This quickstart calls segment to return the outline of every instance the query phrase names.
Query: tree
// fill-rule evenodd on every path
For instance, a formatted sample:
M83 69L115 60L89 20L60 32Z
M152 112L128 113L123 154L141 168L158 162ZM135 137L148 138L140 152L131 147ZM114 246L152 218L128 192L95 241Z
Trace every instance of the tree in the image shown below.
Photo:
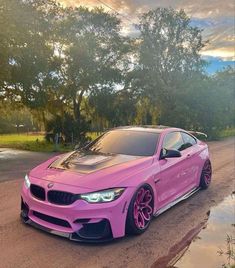
M195 74L203 72L203 63L199 53L205 44L202 41L201 30L190 25L190 19L183 10L177 11L172 9L158 8L156 10L152 10L142 16L140 21L139 28L141 33L139 39L140 46L139 51L139 61L135 71L136 75L132 84L137 85L138 91L143 95L148 97L151 101L153 105L158 106L160 113L159 122L165 124L172 124L171 115L177 107L176 104L176 92L184 86L184 81L192 79Z
M139 98L137 103L136 104L136 116L134 121L136 125L157 125L159 118L159 111L156 105L153 105L152 101L147 97L141 97L143 98Z
M49 41L51 33L51 20L52 10L57 10L57 5L52 1L44 1L28 0L24 1L12 0L9 1L1 0L0 17L4 23L0 25L5 28L0 31L2 35L0 39L0 46L3 52L0 56L0 61L3 66L1 66L5 71L0 74L0 99L6 102L17 103L21 103L32 110L42 111L44 113L48 104L48 85L53 84L54 74L53 63L51 60L53 57L54 51Z
M204 72L204 64L200 56L200 51L205 44L202 40L201 30L196 27L191 26L189 17L182 10L178 11L171 9L160 8L147 12L141 16L139 25L140 33L139 38L129 38L121 35L121 26L120 21L115 14L110 14L99 8L89 9L81 7L77 8L64 8L54 0L0 0L0 101L3 108L7 103L14 109L26 107L38 122L42 122L46 130L54 134L60 132L66 142L84 139L86 133L90 128L101 131L105 128L121 125L140 124L162 124L206 131L211 137L217 135L222 128L234 126L234 110L233 106L234 94L234 69L227 69L209 78ZM4 129L7 122L3 120Z
M109 90L98 92L96 92L90 96L89 101L90 106L94 108L92 117L97 121L100 119L102 119L100 123L101 127L98 127L98 129L107 128L123 125L121 126L133 124L136 113L136 100L131 93L124 89L117 91L113 92L109 92Z
M125 71L128 67L129 39L120 35L120 20L114 15L109 14L100 9L90 10L86 8L63 8L54 1L32 0L21 1L13 0L9 3L5 0L2 0L2 14L8 14L4 18L5 23L10 23L11 27L9 38L2 42L10 53L4 52L6 58L4 62L8 74L3 75L0 96L6 101L19 102L33 110L41 111L43 121L47 125L48 118L50 122L59 117L63 123L66 115L72 114L73 121L79 140L84 135L87 128L86 116L82 110L83 99L96 90L101 91L108 88L110 92L114 92L117 84L121 84ZM17 34L18 29L22 35ZM17 16L13 17L16 11ZM47 118L47 114L52 115Z
M82 111L81 106L83 99L96 91L108 90L113 93L117 84L122 83L123 75L128 67L128 63L129 43L129 39L120 35L120 21L113 15L104 12L103 9L97 8L91 10L82 7L78 8L67 8L63 17L57 27L57 44L58 56L61 61L58 71L57 76L62 78L65 91L61 91L61 98L65 100L71 107L77 126L82 126Z
M22 105L13 106L11 103L5 103L0 106L0 134L7 133L15 133L33 131L38 130L38 126L29 110Z
M231 127L235 127L235 85L235 70L234 66L230 66L225 69L221 71L216 73L212 78L213 82L213 86L215 89L215 95L218 101L217 105L217 109L220 110L221 116L220 120L223 124L223 128Z

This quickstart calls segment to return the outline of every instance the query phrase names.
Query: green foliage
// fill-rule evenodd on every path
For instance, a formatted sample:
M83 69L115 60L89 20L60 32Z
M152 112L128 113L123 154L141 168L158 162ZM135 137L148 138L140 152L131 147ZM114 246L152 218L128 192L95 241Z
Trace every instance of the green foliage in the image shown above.
M98 122L100 117L101 121L100 123L102 126L102 128L106 128L123 125L127 125L132 124L136 112L135 105L136 100L133 97L131 93L125 90L115 91L117 92L111 92L107 89L108 90L97 91L90 96L89 101L89 105L94 108L92 116L96 120L94 121Z
M27 134L29 135L23 134L9 134L7 135L0 135L0 147L13 148L23 150L38 151L45 152L62 151L68 151L74 149L70 146L71 147L61 146L61 145L55 149L55 145L46 141L45 140L43 135Z
M3 68L7 71L8 75L3 75L2 80L0 76L2 86L1 88L0 95L12 101L19 101L28 107L33 108L37 108L44 107L47 101L45 84L45 80L50 78L50 62L47 60L53 55L53 51L47 40L50 35L50 22L48 19L46 12L41 10L42 6L44 5L44 1L19 1L15 0L7 1L1 0L0 5L0 18L7 26L3 24L4 29L0 30L3 36L0 40L0 45L3 49L3 59L0 58L0 62L4 64Z
M235 136L235 128L229 128L222 130L220 134L220 137L223 138L228 137Z
M220 113L221 118L220 119L223 123L223 127L234 127L235 121L235 72L235 68L229 67L220 72L217 72L213 78L213 85L215 89L216 93L213 97L217 97L217 109Z
M78 136L83 137L79 139L83 142L86 140L86 133L89 129L89 126L86 120L82 117L80 119L80 125L76 122L71 114L65 113L63 117L57 116L46 123L46 129L47 133L46 135L46 139L49 143L49 141L53 142L55 138L56 135L59 135L61 139L60 142L71 143L78 142Z
M120 36L120 21L113 15L106 13L101 9L97 8L92 10L80 7L81 8L69 8L65 9L63 15L56 26L56 35L54 41L57 45L57 60L59 63L57 70L57 76L61 79L63 86L59 94L59 98L65 100L68 107L74 118L74 124L78 124L76 133L79 139L84 139L87 124L86 120L87 116L83 111L82 106L85 96L88 97L92 94L97 96L97 92L102 92L107 90L112 93L116 84L122 82L123 73L127 65L127 58L125 57L130 50L128 38Z
M201 59L200 55L200 51L205 45L202 40L201 30L190 25L190 20L183 10L177 11L172 9L158 8L158 9L150 11L142 16L139 27L141 32L139 40L140 44L139 49L139 60L133 73L132 83L140 96L140 99L145 100L144 107L138 107L144 115L145 119L137 120L138 123L142 122L156 124L156 121L160 124L202 131L208 133L210 140L218 137L221 130L228 126L232 126L234 122L234 74L234 69L229 69L217 74L213 77L206 76L203 71L205 64ZM227 119L222 120L225 114ZM151 111L154 111L151 116Z
M45 140L44 135L40 135L34 134L28 133L30 134L8 134L0 135L0 147L5 148L13 148L23 150L35 151L48 152L52 152L56 151L63 152L74 150L74 144L60 144L56 146L52 143ZM98 137L101 133L89 132L87 134L87 140L93 140Z
M158 8L156 10L152 10L142 16L139 26L141 34L139 40L140 40L139 61L137 67L137 71L141 70L142 74L140 85L144 92L154 97L158 100L158 105L165 106L166 102L174 104L174 97L173 93L177 90L185 79L191 79L195 72L201 72L203 65L199 52L203 48L204 44L202 41L201 30L195 27L190 26L190 19L183 10L177 11L172 9ZM138 80L139 78L139 71L138 73Z
M136 105L136 111L135 124L138 125L157 125L159 120L159 111L156 105L153 105L150 99L146 97L144 97L139 99Z
M0 134L7 133L18 133L34 131L38 131L39 127L36 121L30 112L30 110L26 108L21 105L10 105L9 103L3 102L5 103L1 103L0 110Z
M205 44L202 40L201 29L191 26L190 19L183 10L177 11L172 9L158 8L141 15L139 26L140 33L137 39L121 36L121 24L116 15L99 8L89 9L83 7L75 8L62 7L55 0L0 0L0 102L2 109L7 106L16 112L3 113L0 118L0 132L13 132L13 125L22 122L30 128L38 127L48 132L49 141L58 132L66 143L80 141L86 139L88 130L98 131L115 126L137 124L157 124L170 125L207 132L212 139L220 136L221 130L233 127L235 119L234 102L234 69L229 68L209 78L204 72L205 65L199 54Z
M4 135L0 135L0 138L1 146L5 144L14 143L25 142L38 141L42 141L44 140L44 136L39 134L2 134Z

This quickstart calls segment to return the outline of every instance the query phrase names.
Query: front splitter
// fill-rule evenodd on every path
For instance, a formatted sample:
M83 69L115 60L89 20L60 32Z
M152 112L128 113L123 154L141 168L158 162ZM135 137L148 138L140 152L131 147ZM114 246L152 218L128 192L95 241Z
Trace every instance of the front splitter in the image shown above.
M68 233L55 230L49 228L41 225L33 221L29 218L25 219L25 218L21 213L21 217L24 223L29 225L38 229L54 235L58 236L77 242L90 243L94 244L95 243L102 243L109 242L113 240L113 237L94 239L86 239L79 236L80 235L75 232L73 233Z

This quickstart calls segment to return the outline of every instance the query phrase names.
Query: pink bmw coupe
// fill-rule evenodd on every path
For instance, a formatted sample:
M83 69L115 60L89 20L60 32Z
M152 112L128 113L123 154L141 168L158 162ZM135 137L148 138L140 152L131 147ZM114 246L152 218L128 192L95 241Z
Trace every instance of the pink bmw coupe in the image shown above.
M57 156L43 163L32 170L25 178L21 194L21 216L24 222L51 233L78 241L104 241L125 236L126 233L141 234L147 229L153 216L157 216L180 201L185 199L200 189L206 189L210 184L212 171L209 157L208 146L190 133L182 129L157 126L143 126L139 127L124 127L116 128L106 132L94 141L83 148L64 155Z

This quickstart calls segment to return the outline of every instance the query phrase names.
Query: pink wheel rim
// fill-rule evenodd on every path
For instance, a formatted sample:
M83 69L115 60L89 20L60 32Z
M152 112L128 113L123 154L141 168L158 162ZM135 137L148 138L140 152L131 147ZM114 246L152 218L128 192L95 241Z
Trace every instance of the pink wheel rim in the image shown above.
M209 185L211 181L212 170L210 162L208 162L210 161L206 162L204 167L203 170L204 179L206 184Z
M153 209L151 205L153 199L151 191L143 187L141 188L140 188L136 196L136 198L134 204L134 218L136 226L140 229L145 229L149 223L151 219L153 211Z

